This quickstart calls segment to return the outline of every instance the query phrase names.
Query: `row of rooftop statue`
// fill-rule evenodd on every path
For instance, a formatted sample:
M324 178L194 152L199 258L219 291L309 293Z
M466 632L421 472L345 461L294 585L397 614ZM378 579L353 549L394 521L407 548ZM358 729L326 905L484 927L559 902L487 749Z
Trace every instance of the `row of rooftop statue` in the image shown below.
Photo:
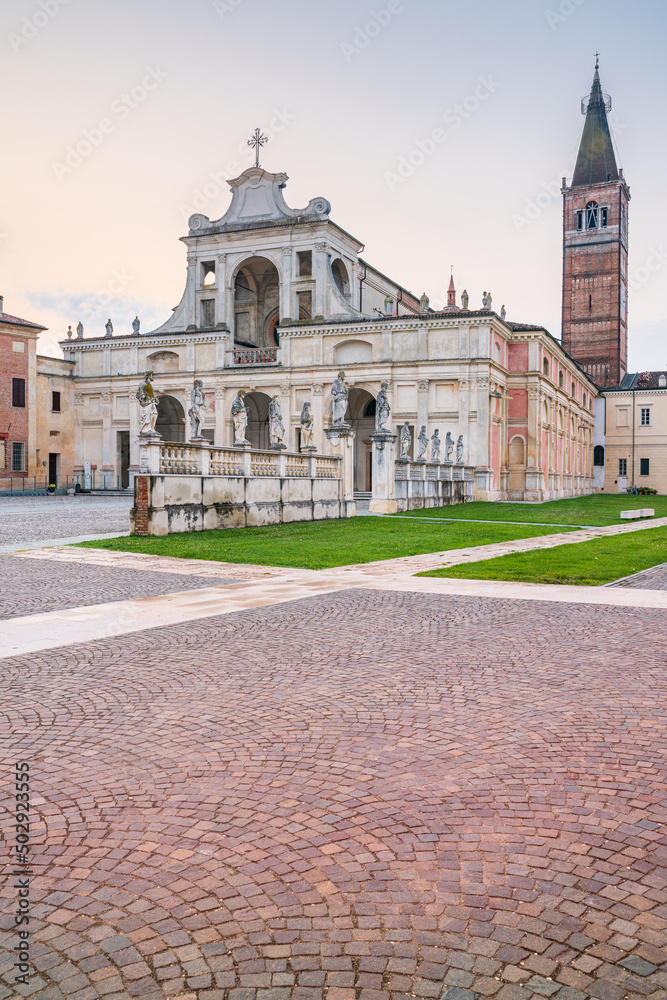
M457 464L463 463L463 434L455 442L449 430L443 443L437 428L429 440L426 425L422 425L417 438L417 461L441 462L441 450L444 442L446 463L452 463L455 448ZM154 372L148 371L140 383L136 396L140 405L140 436L144 438L157 438L158 401L153 386ZM341 370L333 383L331 391L332 403L332 429L351 430L351 425L346 422L350 390L345 380L345 373ZM207 407L202 379L195 379L190 395L189 415L192 442L203 442L207 440L201 433ZM232 403L231 410L235 436L234 447L248 447L251 443L246 437L249 415L245 400L247 390L239 389ZM285 450L285 430L279 396L274 394L269 403L268 416L270 447L275 450ZM391 415L387 382L382 382L376 402L375 427L376 435L393 436L387 426ZM313 444L314 426L310 402L305 402L300 416L301 452L317 452L317 447ZM409 461L412 448L412 432L407 420L400 429L400 461ZM430 456L426 458L430 445Z

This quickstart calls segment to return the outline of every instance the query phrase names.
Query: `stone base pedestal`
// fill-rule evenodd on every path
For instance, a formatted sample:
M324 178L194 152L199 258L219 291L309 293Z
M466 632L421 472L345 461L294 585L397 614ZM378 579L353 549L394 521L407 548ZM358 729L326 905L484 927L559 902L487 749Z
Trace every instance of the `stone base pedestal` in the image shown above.
M282 443L270 444L270 450L278 452L285 450L287 450L287 446Z
M398 512L398 507L395 492L395 447L398 436L387 431L379 431L370 436L372 443L372 498L369 505L370 513L391 514Z
M317 452L317 447L313 445L309 446L302 446L299 451L304 454L313 454Z
M329 443L330 454L342 457L343 503L346 511L345 516L356 516L356 503L353 496L354 486L355 440L356 434L352 427L346 424L341 424L325 429L325 436Z

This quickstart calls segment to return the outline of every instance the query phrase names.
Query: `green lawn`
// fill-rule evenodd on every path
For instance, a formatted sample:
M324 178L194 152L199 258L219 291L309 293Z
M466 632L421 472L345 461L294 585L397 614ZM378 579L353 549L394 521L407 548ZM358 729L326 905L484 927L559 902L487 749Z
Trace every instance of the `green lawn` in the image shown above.
M470 579L595 586L611 582L667 561L667 528L663 527L542 550L505 556L490 560L427 572L418 575Z
M667 496L643 496L608 494L595 494L589 496L553 501L537 504L494 502L476 502L409 512L410 516L445 519L506 521L562 525L603 526L623 523L620 518L620 511L628 509L654 508L656 517L667 517Z
M410 520L358 517L351 519L309 522L263 527L177 534L161 537L127 537L82 543L86 547L232 562L314 569L321 569L530 537L552 533L551 529L534 526L525 527L501 524L415 523Z

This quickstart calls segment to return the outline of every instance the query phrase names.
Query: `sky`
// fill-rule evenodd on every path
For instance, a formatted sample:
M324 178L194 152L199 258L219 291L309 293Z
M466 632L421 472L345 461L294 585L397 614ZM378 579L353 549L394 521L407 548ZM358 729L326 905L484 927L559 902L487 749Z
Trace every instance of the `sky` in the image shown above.
M226 181L252 164L246 140L257 126L269 136L261 165L290 177L285 193L288 204L299 208L320 195L332 202L331 219L365 243L364 259L437 307L443 303L452 265L458 290L468 289L473 308L489 290L497 311L505 303L510 321L540 323L560 337L562 247L560 179L571 176L583 124L580 103L590 90L597 50L604 90L613 96L612 129L631 192L630 227L629 368L635 370L667 368L667 264L664 101L667 67L663 51L667 14L665 0L460 0L166 0L3 0L0 9L0 81L4 97L0 140L0 288L6 312L47 325L38 349L60 357L58 342L81 319L88 335L102 335L108 317L117 333L129 333L136 313L146 332L168 319L185 285L187 217L197 210L217 220L231 201Z

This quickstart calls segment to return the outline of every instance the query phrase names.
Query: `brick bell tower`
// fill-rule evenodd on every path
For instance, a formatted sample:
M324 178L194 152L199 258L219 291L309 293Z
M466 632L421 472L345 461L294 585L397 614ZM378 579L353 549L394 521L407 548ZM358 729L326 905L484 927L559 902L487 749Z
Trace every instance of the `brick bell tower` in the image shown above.
M595 383L601 387L618 385L627 371L628 210L631 192L617 164L607 116L611 108L611 98L602 91L597 60L590 98L581 102L585 123L571 187L563 180L563 225L564 243L562 337L564 348L581 366Z

